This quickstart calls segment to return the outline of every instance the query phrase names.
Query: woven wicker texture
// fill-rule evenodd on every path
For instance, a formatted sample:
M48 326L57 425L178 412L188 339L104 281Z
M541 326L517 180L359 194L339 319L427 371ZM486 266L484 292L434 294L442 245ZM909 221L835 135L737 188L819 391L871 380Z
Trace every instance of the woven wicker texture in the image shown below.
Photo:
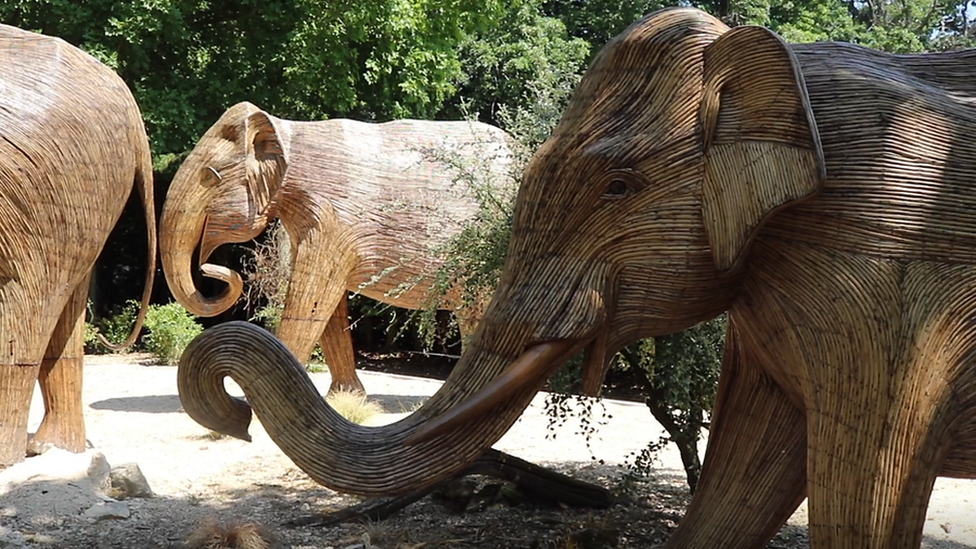
M976 478L976 186L976 51L910 56L889 55L846 44L788 45L770 31L755 27L730 28L697 9L667 9L636 22L598 54L551 138L536 153L519 191L513 237L501 283L463 356L442 389L406 420L376 430L348 426L320 403L281 404L286 393L315 391L277 342L252 327L233 325L202 334L180 364L180 389L188 412L203 424L239 433L247 427L248 407L230 400L216 380L225 372L240 381L255 412L283 450L318 482L365 495L402 491L443 479L490 445L513 423L548 375L579 347L588 351L584 375L599 378L610 353L639 338L676 332L728 310L730 329L702 477L687 513L666 546L672 548L762 548L803 499L809 496L810 544L814 549L918 548L927 504L936 475ZM295 430L295 417L314 418Z
M131 345L140 327L152 287L156 248L151 159L148 142L138 108L126 85L113 71L81 51L60 40L0 25L0 342L0 466L23 460L27 446L27 418L35 381L39 379L47 412L31 444L36 448L51 444L76 452L85 449L85 433L81 399L84 321L91 269L135 185L144 205L149 238L149 257L146 284L138 322L127 343Z
M508 136L498 128L475 122L441 122L405 120L376 124L340 119L318 122L296 122L274 118L248 102L230 107L202 138L180 168L166 196L160 227L161 258L172 294L191 312L206 316L218 314L238 300L241 284L238 274L223 269L214 276L231 284L226 292L215 298L202 297L192 279L193 254L198 245L204 274L216 267L206 262L214 249L223 244L248 241L258 235L272 218L280 218L291 240L292 270L278 335L304 364L318 340L333 378L332 389L364 390L355 372L355 361L347 311L347 289L395 306L417 309L424 305L435 272L442 264L442 247L480 210L474 194L461 178L474 170L492 174L483 184L496 184L500 190L509 174L512 159ZM459 311L462 332L469 331L478 316L474 311ZM447 298L442 307L456 309L460 300Z

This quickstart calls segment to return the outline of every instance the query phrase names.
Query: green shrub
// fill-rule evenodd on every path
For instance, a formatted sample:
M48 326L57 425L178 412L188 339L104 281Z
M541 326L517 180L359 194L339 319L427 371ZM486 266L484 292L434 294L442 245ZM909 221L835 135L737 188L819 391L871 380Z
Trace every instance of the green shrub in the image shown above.
M86 308L86 318L84 326L84 352L87 354L105 354L108 350L97 338L99 331L95 323L92 301L89 298Z
M85 352L92 354L103 354L111 352L126 352L124 351L112 351L103 345L98 339L97 334L101 333L111 344L122 344L129 335L135 323L140 303L134 300L128 300L123 306L114 308L111 314L103 318L85 323ZM91 317L91 303L89 302L88 311Z
M654 454L669 443L674 443L679 451L690 490L694 492L700 475L701 465L698 448L702 430L709 428L722 361L727 320L724 314L716 318L676 334L642 340L625 348L616 356L615 367L622 369L636 369L643 372L643 391L645 402L654 418L665 428L667 434L656 441L652 440L646 448L634 457L634 462L629 464L628 476L633 480L649 475Z
M166 305L151 305L147 312L144 324L149 333L142 337L143 346L159 363L173 365L177 363L187 345L198 335L203 331L203 327L195 321L194 317L179 304L174 302Z

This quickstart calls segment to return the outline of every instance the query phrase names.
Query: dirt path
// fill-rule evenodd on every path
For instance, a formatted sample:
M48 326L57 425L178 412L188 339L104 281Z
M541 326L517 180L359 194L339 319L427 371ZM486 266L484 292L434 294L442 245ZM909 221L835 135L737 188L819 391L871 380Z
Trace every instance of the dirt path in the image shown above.
M86 357L85 390L88 439L112 466L134 461L141 468L156 495L152 499L126 500L129 518L96 520L85 516L86 511L101 502L84 478L91 456L52 452L0 472L0 547L175 547L199 522L211 519L261 522L276 533L281 547L302 549L390 547L497 547L558 547L556 540L572 531L610 523L619 530L619 547L655 547L663 541L681 513L687 497L677 451L663 451L656 475L632 503L601 512L494 506L478 513L452 514L428 499L409 508L393 519L376 525L348 525L332 528L280 528L281 521L357 502L314 484L281 453L256 421L252 425L253 443L224 438L217 441L179 409L174 367L144 366L131 356ZM613 487L629 457L662 432L644 405L617 401L605 401L606 418L597 410L598 428L589 442L597 462L592 459L576 419L557 428L555 438L546 438L548 421L544 413L542 394L495 448ZM946 549L976 548L976 482L939 478L930 504L923 547ZM385 406L381 422L394 421L435 391L441 382L364 371L361 378L370 394ZM805 507L800 508L788 527L769 547L806 548ZM316 385L324 392L330 382L327 374L312 374ZM33 430L42 415L37 394L31 413Z

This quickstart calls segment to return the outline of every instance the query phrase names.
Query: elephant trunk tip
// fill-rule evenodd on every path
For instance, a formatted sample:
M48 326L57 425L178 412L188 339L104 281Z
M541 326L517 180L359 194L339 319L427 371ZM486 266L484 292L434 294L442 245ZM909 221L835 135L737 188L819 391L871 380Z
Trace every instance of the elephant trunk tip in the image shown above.
M177 384L180 401L184 412L193 420L213 433L218 433L234 437L249 442L253 441L248 431L252 419L252 409L249 403L242 398L232 396L227 393L224 382L228 370L226 361L222 360L219 351L215 353L207 349L206 341L214 341L214 329L206 330L191 341L181 356L177 370ZM216 341L220 341L221 326L216 326Z
M224 432L223 434L242 440L246 442L252 442L252 437L246 429L241 430L235 430Z
M225 267L212 264L204 264L199 266L201 273L206 277L215 279L225 283L227 287L218 295L214 297L204 297L194 284L189 283L189 292L177 283L170 285L176 298L188 311L197 316L206 317L212 317L220 314L231 308L239 299L243 292L243 280L237 272Z
M252 417L252 409L244 400L226 395L194 395L190 399L185 390L181 395L184 411L195 421L209 430L214 438L219 438L215 434L230 436L248 442L252 442L252 438L249 432L249 427Z

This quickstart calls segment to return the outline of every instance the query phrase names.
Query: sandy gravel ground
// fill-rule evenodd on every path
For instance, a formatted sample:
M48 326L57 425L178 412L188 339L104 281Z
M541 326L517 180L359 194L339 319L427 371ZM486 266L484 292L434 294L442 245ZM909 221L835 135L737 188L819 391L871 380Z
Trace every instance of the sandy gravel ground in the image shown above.
M139 465L157 496L150 500L126 500L132 515L126 519L102 520L84 519L85 508L99 502L76 476L86 468L91 456L53 452L0 472L0 547L166 547L180 540L202 515L219 512L219 503L239 500L263 488L271 497L253 502L254 512L273 507L280 513L307 514L314 506L302 500L302 491L328 499L330 492L310 482L272 442L256 420L252 425L253 443L229 439L214 440L180 410L174 368L140 364L136 355L86 357L85 387L86 415L89 442L114 465L133 461ZM573 419L559 428L554 439L546 437L548 420L543 411L544 395L540 395L508 434L494 447L528 460L568 470L606 470L595 467L578 422ZM949 549L976 548L976 481L939 479L932 497L925 526L923 547ZM623 465L631 455L663 432L643 404L615 401L604 401L605 416L597 410L598 429L589 442L594 457L610 466ZM441 382L364 371L361 378L370 395L382 402L388 413L377 421L388 422L398 418L436 390ZM658 480L680 487L683 476L677 452L670 448L662 453L657 472ZM342 532L351 538L325 542L318 533L305 533L285 547L355 547L356 531ZM790 519L799 540L780 539L776 547L804 547L805 505ZM43 410L36 394L31 413L31 429L35 429ZM329 385L329 374L312 374L316 384L323 393ZM292 492L274 492L287 482Z

